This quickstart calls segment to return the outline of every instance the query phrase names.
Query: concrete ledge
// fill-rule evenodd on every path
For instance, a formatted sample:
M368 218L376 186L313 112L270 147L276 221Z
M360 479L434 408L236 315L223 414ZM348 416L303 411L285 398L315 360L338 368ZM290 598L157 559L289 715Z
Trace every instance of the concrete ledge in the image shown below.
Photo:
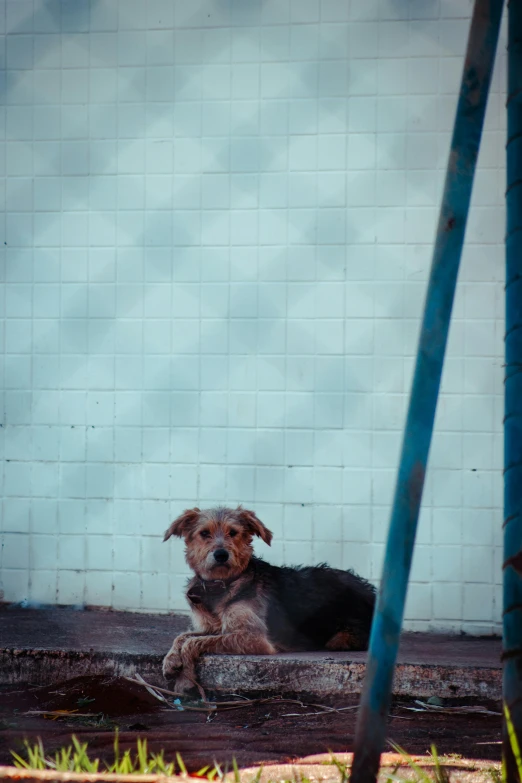
M297 655L290 654L271 656L206 656L200 668L200 676L204 687L219 692L234 691L244 693L280 693L313 696L319 698L361 693L366 667L365 661L356 661L347 653L308 653ZM395 695L423 698L435 695L445 698L462 696L496 700L501 698L501 670L483 667L465 667L399 662L395 673L393 691Z
M161 672L161 662L175 635L186 627L187 618L108 612L72 612L68 610L45 610L1 609L2 642L0 648L0 685L27 682L42 685L82 675L131 676L138 671L150 683L165 685ZM364 679L366 653L321 652L262 656L205 656L199 667L199 678L208 693L281 694L322 698L359 693ZM425 698L434 695L444 698L459 697L501 700L500 640L418 634L405 634L402 644L394 682L395 695Z
M360 693L365 673L365 663L352 660L347 653L309 653L297 655L290 654L271 656L205 656L199 667L200 681L206 690L212 693L240 693L245 695L280 694L320 698ZM0 684L29 683L46 685L74 677L88 675L133 676L137 671L150 683L166 687L161 672L162 656L91 653L82 653L74 651L10 650L5 649L0 652ZM424 698L435 695L443 698L466 697L499 700L501 695L502 670L486 667L464 667L400 662L397 666L394 681L394 695Z

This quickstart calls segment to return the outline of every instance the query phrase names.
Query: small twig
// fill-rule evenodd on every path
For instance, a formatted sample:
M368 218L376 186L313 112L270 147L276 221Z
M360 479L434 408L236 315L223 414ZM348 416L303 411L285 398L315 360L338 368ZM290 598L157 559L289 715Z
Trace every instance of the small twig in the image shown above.
M144 684L149 687L153 688L157 691L161 693L165 693L165 694L174 696L179 697L179 695L172 691L163 688L158 686L153 686L146 683L141 676L139 681L131 677L124 676L123 679L136 684L144 686Z
M405 709L418 712L433 712L439 714L471 714L486 715L501 716L503 713L489 710L486 708L479 705L458 705L453 707L449 706L442 706L425 703L419 700L415 700L415 704L419 705L422 709L401 705Z
M136 680L130 677L123 677L128 681L146 688L148 690L153 689L159 692L179 698L179 694L176 693L167 689L162 688L158 686L154 686L147 683L140 676L140 680ZM208 707L195 707L182 705L184 710L191 711L199 711L208 712L215 709L215 705L208 701ZM161 699L170 709L172 705L167 700L162 697ZM159 698L159 694L155 695Z
M250 700L243 697L243 701L207 702L213 707L227 707L232 706L237 707L263 703L273 701L296 703L304 706L301 702L294 700L285 700L275 697L270 699L268 698ZM180 694L161 687L148 684L140 676L140 681L130 677L124 677L127 681L146 687L154 688L156 690L161 693L177 697L179 698Z
M215 714L215 707L199 707L179 705L172 705L168 703L165 711L179 711L177 712L184 711L202 712L208 714Z
M167 701L161 693L158 693L155 687L150 685L144 680L140 674L136 672L135 676L140 684L143 685L150 694L163 703L167 703Z
M240 696L234 701L206 702L206 707L198 707L181 705L185 711L209 712L217 710L222 711L228 711L234 709L240 709L244 707L273 703L278 704L294 704L304 708L311 707L322 711L320 712L307 714L325 714L358 709L358 705L337 708L319 704L306 704L299 700L293 699L286 699L278 697L270 697L251 699ZM160 693L179 698L179 694L167 689L147 683L140 675L135 675L140 679L136 679L129 677L123 677L128 681L146 688L150 691L154 690ZM175 708L167 700L162 699L170 709ZM303 714L295 714L301 716Z
M306 705L302 704L303 707L308 706L319 708L321 711L316 712L312 713L290 713L282 714L281 717L304 717L322 715L330 714L335 713L339 713L345 711L349 711L358 709L358 705L354 706L342 707L337 708L329 707L325 705L318 705L314 704ZM406 718L404 719L411 720L410 718Z

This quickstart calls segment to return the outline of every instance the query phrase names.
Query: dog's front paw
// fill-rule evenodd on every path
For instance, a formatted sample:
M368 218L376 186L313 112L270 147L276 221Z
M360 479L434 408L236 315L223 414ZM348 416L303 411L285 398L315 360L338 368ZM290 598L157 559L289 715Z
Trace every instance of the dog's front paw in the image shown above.
M171 677L179 673L179 671L182 667L182 662L178 650L173 647L167 654L163 660L162 668L163 674L165 678Z
M195 682L187 677L183 671L177 677L173 686L172 687L173 692L177 695L193 698L198 698L198 689Z

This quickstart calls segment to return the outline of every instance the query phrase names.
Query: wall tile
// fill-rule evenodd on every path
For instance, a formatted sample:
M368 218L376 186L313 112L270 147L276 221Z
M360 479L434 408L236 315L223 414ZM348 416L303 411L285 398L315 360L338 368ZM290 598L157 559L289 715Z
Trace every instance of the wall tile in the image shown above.
M33 571L31 575L31 582L29 591L26 594L30 599L38 604L54 604L58 602L57 583L57 571L53 569L51 570L43 570ZM22 572L11 572L14 573L24 573Z
M379 578L445 162L470 13L468 2L421 4L409 11L386 0L267 0L261 5L214 8L212 16L166 0L78 3L51 14L42 0L6 3L6 47L0 63L6 70L6 215L4 411L3 599L102 604L118 608L185 611L183 546L162 547L160 538L172 515L197 503L246 502L262 514L275 532L274 546L257 548L274 562L325 560ZM477 171L469 228L438 410L407 610L408 627L490 632L498 628L502 445L503 281L502 275L504 100L500 61L493 83Z

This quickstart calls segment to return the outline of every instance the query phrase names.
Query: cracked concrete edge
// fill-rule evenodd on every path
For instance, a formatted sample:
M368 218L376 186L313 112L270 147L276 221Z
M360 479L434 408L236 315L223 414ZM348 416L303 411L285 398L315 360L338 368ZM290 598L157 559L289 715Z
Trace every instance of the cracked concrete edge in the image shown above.
M306 661L288 656L214 656L204 657L199 666L198 674L203 687L210 693L239 693L250 696L283 694L304 697L327 698L360 693L365 673L365 663L336 660L331 657ZM89 675L120 676L132 677L138 671L149 683L166 687L161 672L161 655L133 655L122 653L2 649L0 653L0 684L31 683L37 685L46 685L74 677ZM498 668L399 663L396 669L393 691L395 695L424 698L436 695L442 698L461 697L501 700L502 670Z

